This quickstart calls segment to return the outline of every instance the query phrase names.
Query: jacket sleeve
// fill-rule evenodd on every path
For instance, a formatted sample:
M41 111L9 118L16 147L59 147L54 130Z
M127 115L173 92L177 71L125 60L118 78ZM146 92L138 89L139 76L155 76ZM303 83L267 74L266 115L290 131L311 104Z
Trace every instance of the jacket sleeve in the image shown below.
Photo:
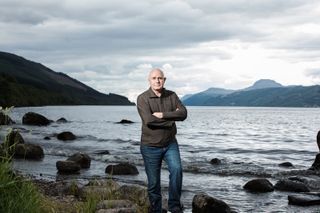
M174 123L174 121L172 121L164 119L157 118L156 116L152 115L152 113L150 109L150 107L147 101L143 96L139 96L137 100L137 106L138 112L144 124L151 128L155 127L162 128L160 127L165 128L172 127Z
M174 111L167 112L163 112L163 119L167 120L178 121L182 121L186 119L187 117L187 111L186 107L182 104L180 100L176 94L177 93L173 93L173 102L176 106Z

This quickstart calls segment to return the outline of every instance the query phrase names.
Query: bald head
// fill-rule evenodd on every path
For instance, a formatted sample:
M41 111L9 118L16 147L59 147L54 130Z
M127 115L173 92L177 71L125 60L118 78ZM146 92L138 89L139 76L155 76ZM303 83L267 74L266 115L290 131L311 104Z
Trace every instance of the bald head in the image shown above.
M164 78L164 74L162 70L158 68L155 68L151 70L148 77L149 81L151 77L152 76L156 74L157 76L161 76L160 75Z
M148 79L151 88L157 95L157 93L161 93L162 89L163 89L166 78L165 79L164 74L162 70L158 68L155 68L150 71Z

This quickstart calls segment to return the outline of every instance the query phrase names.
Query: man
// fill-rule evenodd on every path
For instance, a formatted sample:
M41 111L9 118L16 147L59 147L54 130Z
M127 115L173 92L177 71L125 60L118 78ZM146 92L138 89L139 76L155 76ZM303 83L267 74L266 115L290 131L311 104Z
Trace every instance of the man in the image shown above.
M175 93L164 88L164 86L166 79L162 70L158 69L153 69L149 74L148 80L151 87L137 97L137 106L139 114L142 120L141 151L144 160L145 168L148 180L148 193L150 204L150 212L154 213L158 213L162 212L162 206L161 185L160 176L162 160L167 162L169 173L169 190L168 209L170 212L177 213L183 212L180 201L182 186L182 169L179 148L175 135L177 131L175 121L182 121L186 119L187 115L187 111Z

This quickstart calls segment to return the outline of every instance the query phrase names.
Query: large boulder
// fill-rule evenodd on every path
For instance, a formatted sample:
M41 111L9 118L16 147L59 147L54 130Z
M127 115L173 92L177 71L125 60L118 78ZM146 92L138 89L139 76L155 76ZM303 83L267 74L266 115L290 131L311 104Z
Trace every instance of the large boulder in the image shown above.
M79 172L81 168L79 164L73 161L57 161L56 163L56 167L58 171L58 173L63 174L79 174Z
M130 200L140 206L144 206L145 205L149 206L149 202L147 189L148 188L139 186L131 185L123 185L117 190L116 194L119 198L123 199Z
M91 160L91 159L87 154L81 153L76 153L71 156L67 158L67 161L73 161L79 164L81 168L90 168Z
M315 196L309 197L311 196L293 195L289 195L288 198L288 204L292 205L303 206L320 205L320 200L319 196Z
M68 131L60 133L57 135L57 139L65 141L70 140L75 140L76 138L76 136L71 132Z
M128 163L120 163L116 165L108 165L105 170L105 174L106 173L113 175L135 175L139 174L138 170L137 170L136 166L132 165Z
M16 123L7 115L0 111L0 125L8 125Z
M259 179L255 179L251 180L244 185L243 188L249 191L254 192L269 192L274 191L274 189L273 185L269 180L262 178L257 178Z
M320 154L319 152L316 156L316 157L312 165L309 169L310 170L320 170Z
M299 192L308 192L310 191L308 187L304 183L296 181L290 180L280 180L275 184L274 188L277 190L282 191Z
M192 213L210 213L214 212L225 213L230 213L231 211L230 207L223 201L212 197L207 195L208 194L200 193L202 194L198 194L193 197L192 206Z
M50 124L51 122L51 121L42 115L37 113L31 112L29 112L25 114L22 119L22 123L28 125L32 125L45 126Z
M21 144L21 143L15 145L14 156L15 158L19 158L35 160L41 160L44 156L44 152L41 146L32 144Z

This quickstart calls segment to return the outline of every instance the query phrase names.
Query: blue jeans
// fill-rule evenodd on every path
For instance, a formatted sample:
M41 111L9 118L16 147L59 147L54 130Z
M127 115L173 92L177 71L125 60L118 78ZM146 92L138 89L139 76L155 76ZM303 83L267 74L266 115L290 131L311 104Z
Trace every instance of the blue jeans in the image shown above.
M182 169L180 156L179 147L175 139L170 142L168 146L164 147L153 147L142 144L140 148L144 160L145 168L148 180L148 194L152 213L161 213L162 211L161 181L160 179L161 175L161 170L162 160L165 160L168 166L169 174L169 189L168 210L172 212L182 212L180 200L182 187Z

